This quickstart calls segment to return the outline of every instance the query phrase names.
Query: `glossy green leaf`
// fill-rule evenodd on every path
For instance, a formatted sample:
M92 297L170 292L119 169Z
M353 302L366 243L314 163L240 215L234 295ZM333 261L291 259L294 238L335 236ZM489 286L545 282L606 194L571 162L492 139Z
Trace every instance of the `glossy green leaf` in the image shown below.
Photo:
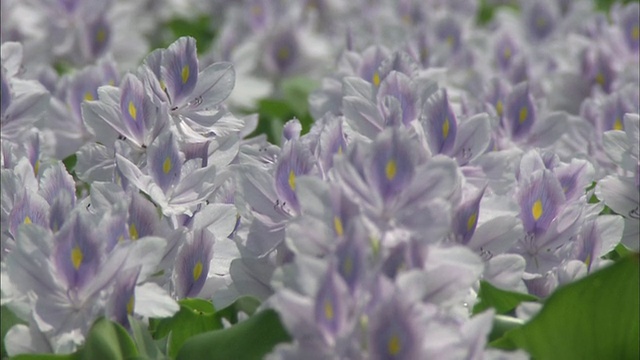
M6 306L2 306L0 309L0 320L1 340L2 340L0 344L1 348L0 352L2 357L3 358L7 356L4 344L4 338L9 329L15 325L20 324L24 324L26 323L19 318L10 310Z
M281 323L278 314L272 310L266 310L253 315L248 319L224 330L214 331L198 335L188 340L178 353L177 360L206 359L225 359L244 360L261 359L273 349L277 344L290 341L290 337Z
M502 315L496 315L493 320L492 329L489 335L489 341L494 341L504 336L505 333L512 330L523 326L525 322L522 320L514 317Z
M541 310L532 320L523 326L507 332L504 337L492 343L492 346L504 349L520 348L526 350L536 359L640 359L640 266L640 255L636 253L578 281L561 288L550 296Z
M304 116L308 111L308 98L311 92L318 88L318 82L309 78L303 77L291 77L293 78L288 78L282 82L281 86L284 99L288 104L298 118Z
M153 339L146 325L142 321L135 318L133 316L129 316L129 321L133 338L141 357L152 360L162 360L167 359L167 356L162 353Z
M77 163L77 155L75 154L73 154L63 159L63 164L68 172L71 173L73 172Z
M95 322L91 329L83 346L79 351L77 359L88 360L94 359L111 360L123 360L138 356L138 351L133 341L127 332L121 325L103 318Z
M480 281L480 288L478 296L480 300L473 308L473 313L476 314L484 311L489 308L494 308L498 314L505 314L510 312L516 308L521 302L532 301L538 301L537 297L527 294L520 293L503 290L496 287L485 281Z
M223 318L233 325L238 322L238 313L244 313L249 316L253 315L256 311L260 304L259 300L253 297L248 296L244 296L239 298L232 304L218 311L216 315L221 321Z
M201 15L194 19L175 18L171 20L166 24L174 36L173 40L182 36L190 36L196 39L197 49L198 54L203 54L207 52L216 36L216 32L212 25L214 24L210 16Z
M195 335L222 328L222 323L219 318L215 316L215 310L212 303L206 300L193 298L194 299L184 299L179 301L180 307L180 311L170 318L153 320L151 326L154 338L158 339L168 336L167 351L168 355L173 358L186 340Z
M88 334L85 342L80 349L71 354L24 354L13 357L12 359L19 360L92 360L96 359L105 360L127 360L140 358L138 351L133 341L127 332L121 325L103 318L95 322Z
M81 359L80 354L76 352L77 353L69 354L24 354L11 357L11 360L77 360Z

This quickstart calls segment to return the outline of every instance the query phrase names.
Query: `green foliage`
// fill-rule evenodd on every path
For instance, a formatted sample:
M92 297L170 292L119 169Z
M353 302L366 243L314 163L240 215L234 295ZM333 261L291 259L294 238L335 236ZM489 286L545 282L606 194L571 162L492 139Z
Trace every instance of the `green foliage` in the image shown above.
M79 351L79 355L77 359L88 360L92 359L115 360L121 360L128 359L132 357L138 356L138 351L133 340L122 326L107 319L103 318L96 321L91 329L83 346Z
M633 253L622 244L620 242L614 249L604 256L604 258L609 260L618 261L632 254Z
M520 293L503 290L496 287L485 281L480 281L480 288L478 296L481 300L473 307L473 313L476 314L484 311L489 308L494 308L498 314L506 314L514 310L521 302L530 301L539 301L537 297L527 294Z
M7 356L4 344L4 340L5 336L9 329L15 325L20 324L24 324L26 323L19 318L10 310L5 306L0 306L0 319L1 345L0 353L2 358Z
M74 172L75 167L77 163L77 158L76 154L73 154L63 159L63 163L66 169L70 174Z
M140 320L137 319L132 316L129 316L129 321L133 338L141 357L151 360L165 360L169 358L160 350L157 343L153 339L145 324Z
M167 345L167 354L172 358L174 358L186 340L195 335L215 330L222 329L222 323L215 313L215 309L209 300L195 299L184 299L179 301L180 309L173 317L164 319L153 319L150 323L151 333L155 339L160 339L168 336Z
M623 259L608 267L564 287L560 288L549 297L541 311L527 324L506 332L503 337L491 343L492 346L508 350L519 348L526 350L536 359L636 359L640 358L640 274L640 254L636 253Z
M76 353L71 354L26 354L18 355L10 359L14 360L79 360L82 358Z
M177 360L201 359L231 359L242 360L261 359L273 349L277 344L290 341L290 337L282 325L277 313L272 310L266 310L255 314L248 319L224 330L208 332L195 336L187 341L178 353Z
M317 82L308 78L302 77L292 77L283 81L279 86L283 97L277 98L270 98L259 100L257 111L248 111L249 113L256 112L259 114L259 123L257 129L251 136L266 134L269 142L279 145L283 123L296 117L302 125L302 134L307 133L314 121L309 112L308 105L308 98L310 93L315 90L318 86Z
M616 3L621 3L625 4L633 2L637 2L640 0L595 0L595 8L600 11L607 12L609 12L612 6Z
M260 301L257 299L249 296L245 296L239 298L232 304L218 311L216 315L220 320L224 319L228 321L229 323L234 324L238 322L238 313L244 313L249 316L253 315L256 311L260 304Z
M476 23L481 26L489 23L493 18L495 11L500 7L507 7L512 9L517 10L518 6L518 1L512 1L505 3L507 4L495 5L491 4L491 1L481 0L478 6L478 11L476 17Z
M206 53L209 49L216 37L216 32L212 25L214 24L210 16L202 15L192 20L177 18L172 19L165 25L170 29L174 39L184 36L190 36L196 39L197 46L197 51L199 55Z
M496 315L493 320L492 328L489 337L489 341L494 341L504 336L507 332L520 327L524 325L525 322L522 320L514 317L503 315Z
M104 318L101 318L95 322L90 331L83 346L78 350L71 354L60 355L46 354L24 354L11 358L17 360L92 360L96 359L107 360L127 360L139 358L139 354L135 344L125 329L120 325Z

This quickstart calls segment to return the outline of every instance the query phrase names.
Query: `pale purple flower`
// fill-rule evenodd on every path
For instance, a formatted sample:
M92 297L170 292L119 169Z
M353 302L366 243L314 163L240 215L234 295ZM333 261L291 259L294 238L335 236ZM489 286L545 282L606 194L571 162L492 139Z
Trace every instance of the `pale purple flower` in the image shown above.
M208 275L213 253L213 245L215 240L212 233L205 229L199 229L193 231L187 239L181 246L177 253L173 276L173 283L177 298L196 297L203 287Z
M170 131L166 131L151 144L148 151L147 175L129 160L116 153L116 164L126 179L132 183L135 187L148 194L155 203L161 207L163 212L168 215L191 214L195 206L203 202L216 188L216 168L212 165L203 168L199 168L196 160L191 160L183 164L184 155L178 150L177 141L174 134Z

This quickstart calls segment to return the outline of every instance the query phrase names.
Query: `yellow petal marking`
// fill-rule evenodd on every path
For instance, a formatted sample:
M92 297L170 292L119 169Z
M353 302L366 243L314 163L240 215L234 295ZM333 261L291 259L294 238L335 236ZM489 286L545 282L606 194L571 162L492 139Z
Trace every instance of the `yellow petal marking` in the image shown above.
M103 43L106 39L106 33L105 29L101 28L96 34L96 41L99 43Z
M334 221L334 227L335 231L338 236L342 236L344 232L343 230L343 226L341 220L338 216L334 216L333 223Z
M546 26L546 21L545 19L540 17L536 21L536 25L538 28L542 28Z
M343 269L344 273L348 276L350 275L353 269L353 262L351 258L349 257L347 257L344 262L343 265Z
M394 334L389 340L388 345L387 343L387 348L389 355L393 356L397 355L400 351L401 349L401 345L400 340L398 336Z
M503 52L503 57L506 59L510 59L512 52L510 47L505 47L504 51Z
M375 71L372 78L372 82L375 87L378 87L380 85L381 81L379 73L376 71Z
M496 102L496 106L495 106L498 116L502 116L504 108L503 104L501 100L499 100Z
M341 155L342 153L343 155L343 149L341 145L340 145L337 151L337 153Z
M32 221L29 216L26 216L24 220L24 224L31 224L32 222Z
M263 12L262 7L258 5L253 5L251 8L251 12L253 16L261 16Z
M86 101L90 101L94 100L94 98L93 94L89 91L88 91L84 93L83 99Z
M288 180L290 187L293 191L295 191L296 183L296 176L293 170L290 170Z
M83 254L81 249L77 246L76 246L72 249L71 254L71 259L74 269L78 270L82 262L83 258Z
M443 139L447 139L447 138L449 134L450 126L450 122L447 116L442 126L442 129Z
M528 114L528 108L525 106L521 108L519 115L519 119L518 119L520 124L524 123L526 121Z
M163 163L163 165L162 169L165 174L168 174L172 167L172 163L170 158L171 157L167 156Z
M602 73L598 73L595 78L595 80L598 84L602 86L605 82L605 78L603 74Z
M37 175L39 171L40 164L40 160L39 159L37 160L36 161L34 165L34 171L35 175Z
M532 215L535 221L539 220L543 213L543 207L542 203L540 199L539 199L533 204L532 209Z
M616 130L623 130L623 124L620 118L616 118L615 123L614 121L613 129Z
M420 59L423 61L425 61L427 58L429 54L429 51L427 47L422 47L420 50Z
M591 254L588 254L587 258L585 260L585 264L588 268L590 265L592 260L591 258Z
M181 72L181 79L183 84L186 84L187 80L188 81L190 73L190 70L188 65L184 65Z
M476 223L477 217L477 213L475 212L470 215L467 222L467 232L470 232L473 228Z
M379 254L380 248L380 241L374 236L370 236L370 242L374 256L376 256Z
M124 240L124 236L122 235L121 234L118 238L118 242L123 242Z
M200 277L202 273L203 269L203 265L201 261L198 261L195 265L193 269L193 277L194 281L197 281Z
M636 25L632 28L631 36L634 41L636 41L640 40L640 26Z
M397 165L394 159L389 159L385 167L385 173L388 180L390 181L394 179L396 175L397 171Z
M129 315L133 314L134 305L135 303L134 296L131 296L129 300L126 305L126 310Z
M332 320L334 316L334 310L332 305L330 301L329 300L325 300L324 305L324 313L325 317L329 320Z
M159 81L161 89L164 91L166 91L167 87L166 88L166 83L162 80Z
M286 60L290 57L290 53L289 49L285 46L283 46L278 49L277 56L279 60Z
M128 111L130 116L132 117L134 121L137 120L137 110L133 101L130 101L128 105Z
M448 45L448 46L452 47L454 43L454 37L452 36L448 36L446 39L446 41Z
M129 231L130 239L133 240L137 240L139 237L139 235L136 227L134 223L131 223L129 226Z

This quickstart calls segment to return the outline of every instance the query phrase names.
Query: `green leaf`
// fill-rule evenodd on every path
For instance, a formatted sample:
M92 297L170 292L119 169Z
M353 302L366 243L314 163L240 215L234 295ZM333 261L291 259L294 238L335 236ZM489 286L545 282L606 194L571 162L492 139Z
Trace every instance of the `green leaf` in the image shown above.
M492 329L489 335L489 341L494 341L503 337L505 333L512 330L520 327L524 325L524 321L520 319L514 317L502 315L495 315L493 322Z
M216 32L212 25L214 24L210 16L202 15L192 20L179 18L175 18L169 21L166 25L171 31L175 38L173 39L184 36L190 36L196 39L197 53L200 55L207 52L216 36Z
M560 288L550 296L541 310L532 320L523 326L507 332L504 337L492 343L491 346L506 349L520 348L528 351L533 358L540 359L640 359L640 272L640 254L635 253L611 265L576 282Z
M138 356L138 351L133 341L127 332L121 325L103 318L95 322L91 329L83 346L78 352L76 359L83 360L99 359L106 360L123 360Z
M63 159L63 163L66 168L67 172L71 174L74 170L77 163L77 155L75 154L73 154Z
M480 281L480 290L478 296L481 300L473 307L473 314L479 313L491 307L495 308L498 314L505 314L510 312L516 308L521 302L532 301L538 301L537 297L527 294L508 291L497 288L485 281Z
M277 344L290 341L290 337L282 325L277 313L272 310L266 310L256 314L245 320L227 329L209 332L195 336L186 342L178 354L176 360L205 359L229 359L244 360L261 359L273 349Z
M12 357L11 356L11 360L79 360L80 358L77 352L72 354L23 354Z
M238 323L238 313L242 312L250 316L255 313L260 304L259 300L253 297L249 296L244 296L239 298L232 304L220 310L215 315L221 320L224 318L232 324Z
M15 315L10 309L5 306L0 306L0 314L1 346L1 350L0 350L2 358L7 356L4 344L4 340L5 336L11 327L18 324L27 324Z
M132 316L129 316L129 321L133 337L141 356L147 359L158 360L163 360L168 358L162 353L153 339L146 325Z
M292 77L284 80L281 85L283 96L285 100L298 118L303 116L308 113L308 100L309 94L315 90L319 86L318 82L306 77Z
M633 253L622 244L620 242L616 247L603 257L606 259L616 261L623 259L632 254Z
M169 335L167 347L169 356L174 358L185 341L195 335L214 330L222 329L222 323L219 318L215 316L215 310L212 303L206 300L193 298L194 299L184 299L179 301L180 309L173 317L164 319L157 319L153 320L151 325L154 338L158 339Z
M100 318L94 324L90 330L83 346L75 352L71 354L24 354L13 357L12 359L19 360L91 360L95 359L108 360L126 360L141 358L133 341L125 329L120 325L104 318Z

